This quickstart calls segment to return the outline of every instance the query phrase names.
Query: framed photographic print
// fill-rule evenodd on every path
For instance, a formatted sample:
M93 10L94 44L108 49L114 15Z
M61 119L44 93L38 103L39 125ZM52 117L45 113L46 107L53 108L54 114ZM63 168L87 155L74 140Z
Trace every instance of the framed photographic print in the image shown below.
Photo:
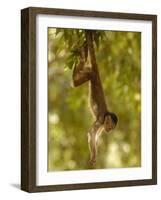
M21 189L30 192L101 188L157 184L157 16L141 14L104 12L30 7L21 11L21 117Z

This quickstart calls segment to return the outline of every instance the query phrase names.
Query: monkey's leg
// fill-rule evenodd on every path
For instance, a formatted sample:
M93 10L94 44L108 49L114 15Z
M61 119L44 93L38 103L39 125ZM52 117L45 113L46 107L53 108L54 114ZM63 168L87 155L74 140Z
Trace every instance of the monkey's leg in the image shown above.
M88 133L88 141L90 153L90 164L93 165L96 163L97 148L97 144L99 133L100 130L102 125L99 121L95 121L90 129Z
M88 81L91 79L93 71L92 73L91 68L87 67L82 68L81 63L78 65L78 69L76 69L76 66L73 72L73 86L75 87L79 86Z

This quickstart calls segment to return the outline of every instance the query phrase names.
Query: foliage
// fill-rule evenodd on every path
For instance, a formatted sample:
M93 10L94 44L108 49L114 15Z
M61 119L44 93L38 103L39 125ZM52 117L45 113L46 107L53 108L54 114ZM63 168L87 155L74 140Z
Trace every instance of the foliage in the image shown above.
M95 46L97 61L107 103L111 111L117 113L119 120L117 128L108 135L103 134L99 142L97 163L95 168L109 168L132 167L136 167L141 165L141 129L140 125L141 105L141 44L141 34L137 32L96 31L95 32ZM71 81L72 69L79 61L79 50L85 41L85 34L84 30L74 29L61 29L49 28L48 35L48 108L49 119L48 158L48 168L50 171L55 170L71 170L88 169L89 151L87 141L87 133L93 120L89 110L88 101L88 88L87 84L77 88L71 88Z

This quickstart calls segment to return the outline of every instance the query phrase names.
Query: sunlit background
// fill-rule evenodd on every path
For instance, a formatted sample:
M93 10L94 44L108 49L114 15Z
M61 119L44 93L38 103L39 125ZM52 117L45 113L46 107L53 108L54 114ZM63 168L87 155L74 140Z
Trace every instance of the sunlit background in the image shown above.
M97 61L106 99L110 111L115 112L119 118L118 127L108 135L103 134L99 142L97 161L95 168L112 168L139 167L141 164L141 108L141 39L141 33L137 32L127 32L103 31L104 36L100 39L99 47L95 47L96 51ZM88 104L88 84L85 84L80 87L74 88L71 86L72 80L72 71L68 65L70 65L69 54L70 54L69 47L78 42L78 38L74 36L74 30L66 29L64 33L62 29L49 28L48 31L48 171L73 170L78 170L89 169L89 152L87 140L87 133L91 125L94 121L90 112ZM81 35L82 30L79 31Z

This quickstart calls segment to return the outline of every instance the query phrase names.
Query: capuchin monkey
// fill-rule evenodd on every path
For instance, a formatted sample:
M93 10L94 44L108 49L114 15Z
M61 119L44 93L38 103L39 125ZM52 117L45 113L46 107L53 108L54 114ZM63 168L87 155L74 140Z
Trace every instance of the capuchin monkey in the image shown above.
M80 53L80 61L78 65L74 67L73 74L72 79L73 77L73 87L77 87L87 82L89 83L89 102L91 110L92 113L95 118L95 120L90 129L88 133L88 141L90 153L90 165L94 166L96 162L97 148L98 141L99 137L103 131L106 133L108 133L113 129L115 128L118 120L117 116L113 113L108 110L106 104L102 85L98 69L96 60L94 47L93 42L93 35L92 31L87 30L86 33L86 49L88 49L88 53L90 58L91 67L89 67L85 66L87 58L86 58L88 55L85 56L85 50L84 46L81 48Z

